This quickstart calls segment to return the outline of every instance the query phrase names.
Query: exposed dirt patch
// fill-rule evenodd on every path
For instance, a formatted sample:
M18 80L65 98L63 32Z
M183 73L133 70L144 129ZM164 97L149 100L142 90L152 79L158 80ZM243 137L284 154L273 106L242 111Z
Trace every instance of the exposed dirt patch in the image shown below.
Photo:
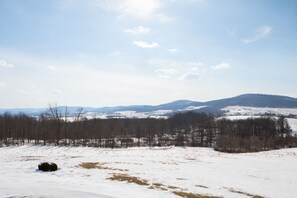
M255 195L241 191L233 189L234 188L228 188L229 191L235 193L248 196L254 198L264 198L264 197L259 195Z
M149 184L147 180L132 176L131 176L127 174L111 174L113 175L107 178L108 179L109 179L113 181L125 181L129 183L133 183L139 185L145 186L149 186Z
M84 162L80 164L79 163L78 167L88 169L97 169L106 170L121 171L128 171L128 169L123 169L113 168L105 166L105 164L106 164L108 163L92 162Z
M192 193L180 191L173 191L174 194L184 198L220 198L222 197L208 195L204 195Z

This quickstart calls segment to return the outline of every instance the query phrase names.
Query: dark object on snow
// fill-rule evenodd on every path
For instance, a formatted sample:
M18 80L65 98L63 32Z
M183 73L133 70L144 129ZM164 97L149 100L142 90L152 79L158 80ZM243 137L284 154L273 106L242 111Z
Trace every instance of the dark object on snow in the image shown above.
M58 168L56 164L51 162L52 163L46 162L42 162L44 163L40 163L38 166L38 169L42 171L57 171Z

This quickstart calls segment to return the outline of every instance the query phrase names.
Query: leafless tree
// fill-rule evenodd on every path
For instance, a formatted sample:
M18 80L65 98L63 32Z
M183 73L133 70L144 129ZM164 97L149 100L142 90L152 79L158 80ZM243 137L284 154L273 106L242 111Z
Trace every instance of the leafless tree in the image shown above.
M56 141L56 145L59 145L61 129L63 120L63 116L61 108L59 107L57 103L53 103L55 104L49 104L49 105L48 109L47 114L51 120L53 120L55 123L55 133Z

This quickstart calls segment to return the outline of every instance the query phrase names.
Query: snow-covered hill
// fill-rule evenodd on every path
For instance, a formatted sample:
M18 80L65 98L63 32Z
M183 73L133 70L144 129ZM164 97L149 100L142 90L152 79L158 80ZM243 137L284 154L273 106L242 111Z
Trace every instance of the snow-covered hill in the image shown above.
M161 118L166 117L178 112L185 112L190 111L203 112L217 114L236 114L246 114L250 113L255 114L263 114L267 113L278 114L290 114L297 115L297 99L285 96L281 96L258 94L245 94L239 96L223 99L204 102L199 102L187 100L181 100L159 105L137 105L127 106L105 107L100 108L84 107L84 116L90 118L94 117L103 118L108 118L112 117L121 118L127 117L130 118L134 117L141 118L151 117L156 118ZM9 112L13 114L21 112L31 115L36 116L46 111L45 107L40 109L0 109L0 113ZM74 115L77 109L82 107L67 107L70 115ZM62 112L66 107L60 107Z
M256 153L236 154L230 154L220 153L208 148L140 148L118 149L106 149L78 147L19 146L21 147L8 147L0 148L0 184L0 197L12 197L16 198L23 197L35 198L40 197L48 198L63 197L87 197L107 198L138 197L146 198L157 197L163 198L180 197L175 194L188 193L233 198L243 197L247 198L255 196L273 198L293 198L297 193L296 185L297 181L297 149L286 149ZM57 163L60 168L57 172L40 172L36 170L38 164L43 161L52 161Z

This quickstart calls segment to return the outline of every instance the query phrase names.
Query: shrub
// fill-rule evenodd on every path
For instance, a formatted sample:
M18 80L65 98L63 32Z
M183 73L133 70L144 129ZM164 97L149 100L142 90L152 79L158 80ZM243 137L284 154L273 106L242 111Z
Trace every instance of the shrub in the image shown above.
M51 163L47 162L43 162L39 164L38 167L39 170L47 172L52 171L57 171L58 169L58 168L57 164L56 164L52 162Z

